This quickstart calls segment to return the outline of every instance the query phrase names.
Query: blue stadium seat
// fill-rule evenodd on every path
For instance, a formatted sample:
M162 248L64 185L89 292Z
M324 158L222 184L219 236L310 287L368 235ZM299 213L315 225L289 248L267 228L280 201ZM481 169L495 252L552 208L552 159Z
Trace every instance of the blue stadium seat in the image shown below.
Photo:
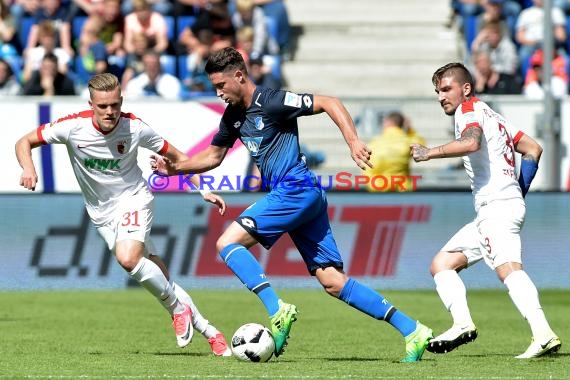
M31 28L34 24L35 19L32 17L25 17L21 19L21 24L19 28L19 41L21 45L22 49L24 49L27 45L29 35Z
M81 32L82 29L84 24L87 19L87 16L77 16L73 19L72 28L72 41L79 40Z
M175 34L175 18L172 16L164 16L165 22L166 20L167 30L167 36L169 41L173 41Z
M177 38L178 38L184 29L192 25L193 25L196 20L196 16L178 16L176 22L176 28Z
M166 55L164 54L160 56L160 61L162 70L164 73L168 73L172 75L176 76L176 64L177 66L176 56L172 55Z
M181 55L177 57L178 69L178 76L181 81L183 81L188 75L188 71L187 62L188 56L186 55Z

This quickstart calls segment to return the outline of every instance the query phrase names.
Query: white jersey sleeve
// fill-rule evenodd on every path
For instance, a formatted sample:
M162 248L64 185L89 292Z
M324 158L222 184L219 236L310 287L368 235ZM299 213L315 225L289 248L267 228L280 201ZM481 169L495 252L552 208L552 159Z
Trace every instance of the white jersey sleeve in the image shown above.
M480 150L463 157L465 170L470 180L475 204L477 210L483 203L498 199L508 199L522 197L515 170L515 144L522 137L523 133L509 122L501 115L492 110L487 104L476 98L473 98L459 106L455 114L455 130L456 138L460 138L465 131L470 128L480 128L483 133Z

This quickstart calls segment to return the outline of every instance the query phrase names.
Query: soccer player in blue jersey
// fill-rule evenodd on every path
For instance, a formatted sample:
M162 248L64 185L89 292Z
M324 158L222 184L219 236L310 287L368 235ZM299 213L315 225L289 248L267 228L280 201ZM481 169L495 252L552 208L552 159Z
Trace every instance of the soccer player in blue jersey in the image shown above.
M269 192L261 199L245 210L225 231L217 241L217 249L226 264L250 291L258 296L268 312L275 345L275 355L279 357L287 343L292 324L297 318L297 307L282 301L270 284L261 266L248 249L258 243L269 249L285 233L289 234L301 254L310 274L316 277L327 293L376 319L386 321L399 331L405 339L406 355L402 361L413 362L420 360L432 335L432 330L407 316L392 305L380 294L346 275L343 270L343 260L333 237L327 213L327 200L314 175L308 168L299 149L297 117L325 112L336 123L349 147L352 158L361 169L370 166L370 151L357 135L353 120L344 106L337 98L308 94L300 94L258 87L249 79L245 64L239 52L231 47L212 53L205 67L219 97L228 104L220 122L219 129L208 148L185 160L174 162L159 156L154 156L151 165L154 171L173 175L205 172L220 165L227 152L239 138L246 146L266 182Z

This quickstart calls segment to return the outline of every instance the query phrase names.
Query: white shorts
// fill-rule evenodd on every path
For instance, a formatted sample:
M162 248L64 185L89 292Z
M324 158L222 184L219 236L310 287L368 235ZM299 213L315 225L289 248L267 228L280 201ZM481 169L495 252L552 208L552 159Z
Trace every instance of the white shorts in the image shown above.
M522 263L522 253L520 231L524 222L526 208L523 199L494 200L480 207L480 208L474 221L461 228L444 246L440 251L462 251L466 257L470 266L484 259L488 266L494 270L499 266L508 262Z
M153 197L148 191L141 191L136 194L125 198L121 200L120 205L116 212L114 220L96 229L103 238L113 253L116 246L116 241L129 240L135 240L145 243L145 258L150 254L155 254L156 250L150 237L150 233L153 221Z

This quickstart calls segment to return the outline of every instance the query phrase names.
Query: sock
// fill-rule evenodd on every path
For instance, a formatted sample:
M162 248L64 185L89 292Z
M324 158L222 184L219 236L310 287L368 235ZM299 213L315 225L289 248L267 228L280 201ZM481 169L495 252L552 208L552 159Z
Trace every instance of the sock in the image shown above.
M181 313L184 309L182 304L178 301L173 288L168 281L159 267L152 261L144 257L142 257L133 270L129 273L131 277L157 298L164 308L169 311L171 315L175 313Z
M451 314L453 319L454 325L459 325L463 326L468 325L474 325L467 303L466 290L465 286L458 274L455 270L444 270L434 275L434 281L436 285L436 289L445 307Z
M279 308L278 302L279 298L267 280L262 268L255 258L243 245L237 244L230 244L222 249L219 254L229 268L249 290L253 292L259 297L270 316L272 316L278 312Z
M171 284L177 297L179 301L187 305L191 308L192 312L192 319L193 325L195 330L199 332L206 338L211 338L215 336L219 332L214 326L210 325L209 321L203 317L197 307L194 303L190 295L180 286L173 282Z
M509 290L509 295L522 316L526 319L530 326L532 333L535 338L540 340L543 338L550 337L554 334L547 321L539 300L538 291L529 276L522 270L517 270L508 275L503 282Z
M390 304L382 295L350 278L349 278L339 295L339 299L360 311L376 319L386 321L394 327L405 337L415 331L417 324L416 322Z

